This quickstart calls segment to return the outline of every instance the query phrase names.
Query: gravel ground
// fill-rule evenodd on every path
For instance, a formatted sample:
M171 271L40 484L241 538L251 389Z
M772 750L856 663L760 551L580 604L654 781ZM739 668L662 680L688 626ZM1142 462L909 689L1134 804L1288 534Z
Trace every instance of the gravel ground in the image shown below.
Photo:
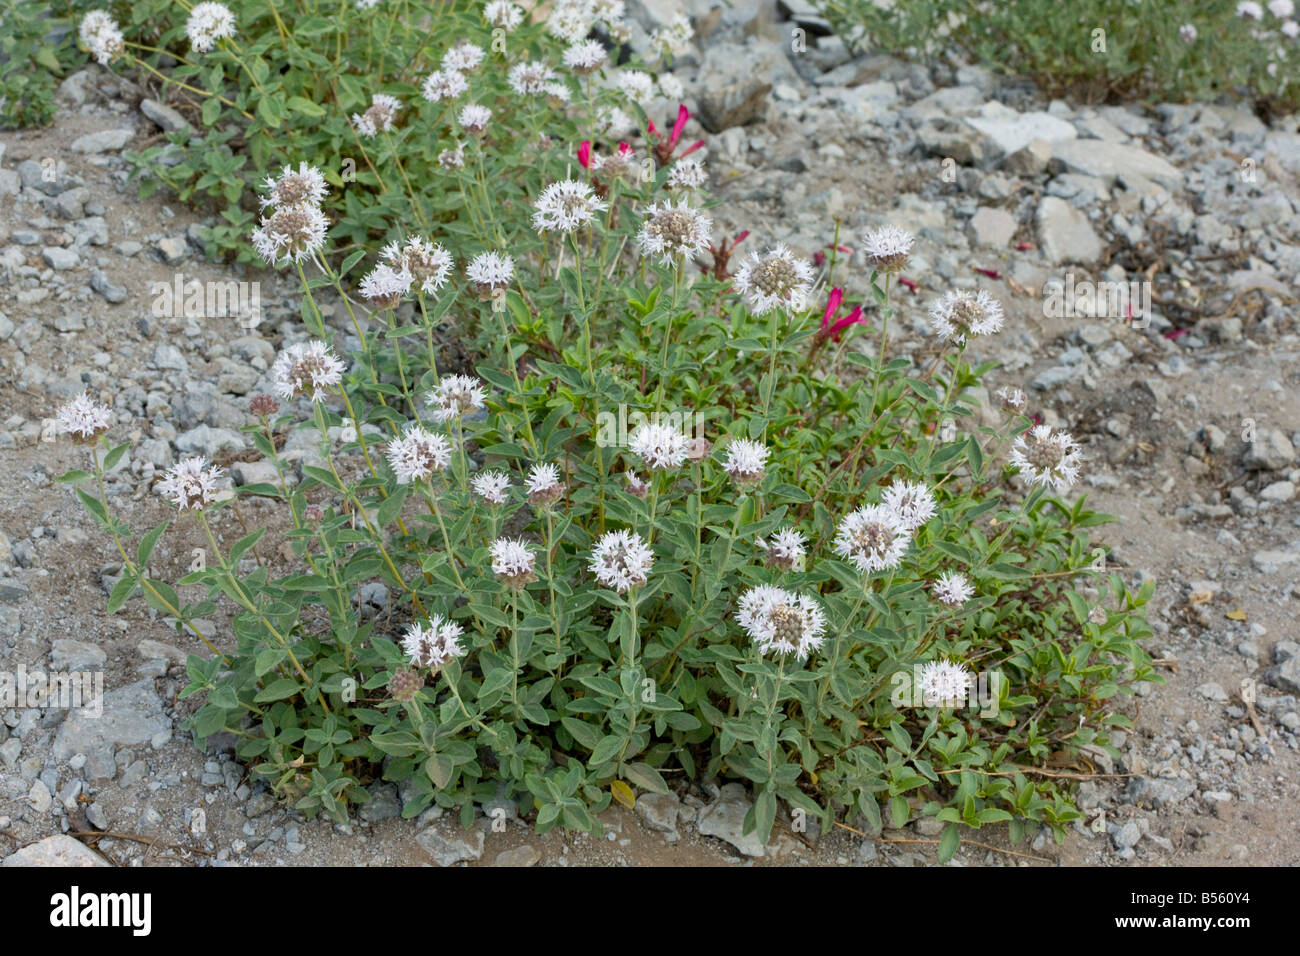
M699 48L676 68L696 117L686 135L706 138L718 236L746 230L810 256L833 240L833 219L847 248L869 229L892 222L919 235L889 352L921 360L932 346L926 310L937 290L984 287L1006 306L1008 325L982 352L1002 364L986 384L1025 387L1032 412L1083 442L1090 505L1122 519L1100 530L1115 569L1133 583L1155 578L1153 654L1167 683L1135 698L1122 758L1075 767L1088 816L1059 847L1045 832L1014 849L996 828L963 845L952 865L1271 865L1300 863L1298 740L1300 565L1300 339L1296 323L1300 260L1300 142L1294 118L1267 127L1241 106L1080 107L1042 100L1030 85L972 68L924 68L877 55L854 58L806 16L807 49L791 51L791 25L760 4L738 11L691 0ZM81 448L51 437L45 423L64 400L86 388L118 411L118 431L134 443L107 486L115 511L140 530L170 515L150 485L182 453L201 453L225 462L239 482L266 480L238 430L281 341L298 334L296 282L205 261L196 238L207 211L137 196L124 157L180 118L151 90L94 67L65 81L53 126L0 136L0 637L5 669L101 671L105 694L102 720L53 706L0 710L0 855L8 864L79 856L126 865L286 864L585 865L932 865L937 827L929 820L879 834L802 832L784 820L766 849L739 834L748 797L738 786L704 786L606 813L607 840L555 832L539 839L505 799L485 805L469 831L436 810L401 821L402 793L385 785L348 828L307 819L278 805L225 750L199 753L179 724L193 706L179 699L185 654L204 650L134 599L114 618L102 613L121 560L55 475L84 464ZM258 281L263 319L156 315L154 282L171 286L192 281ZM1049 280L1150 284L1151 311L1055 309L1041 290ZM227 543L267 523L260 560L281 563L274 518L254 501L216 522ZM155 575L173 581L188 567L198 532L182 520L153 560ZM836 280L860 296L867 280L848 258ZM663 16L658 3L629 6L647 28ZM213 616L210 633L220 642L229 617ZM374 593L370 612L385 614L385 594Z

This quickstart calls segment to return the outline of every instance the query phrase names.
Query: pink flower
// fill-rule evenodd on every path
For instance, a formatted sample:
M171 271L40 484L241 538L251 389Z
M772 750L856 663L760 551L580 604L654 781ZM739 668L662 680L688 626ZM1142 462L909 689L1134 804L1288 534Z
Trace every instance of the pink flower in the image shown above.
M843 289L835 288L829 294L828 301L821 324L821 335L833 337L834 341L839 342L841 331L855 324L865 324L862 314L862 309L860 305L855 307L846 317L833 321L843 299Z
M673 154L690 116L689 112L684 104L679 104L679 110L670 135L667 140L663 139L652 121L648 121L648 136L655 140L653 152L660 166L666 165L674 159ZM701 140L696 142L685 150L679 158L683 158L693 152L701 148L706 144Z
M591 140L584 140L581 143L577 152L577 160L584 169L590 169L591 151Z

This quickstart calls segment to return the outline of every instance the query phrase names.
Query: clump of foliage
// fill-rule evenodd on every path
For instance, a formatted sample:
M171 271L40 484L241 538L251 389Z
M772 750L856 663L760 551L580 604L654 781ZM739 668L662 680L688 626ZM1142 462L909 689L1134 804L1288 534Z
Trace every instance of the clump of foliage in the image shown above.
M885 6L868 0L820 0L818 6L853 47L930 59L952 52L989 68L1034 79L1049 95L1076 95L1093 101L1144 98L1160 101L1210 100L1223 95L1246 95L1266 112L1280 115L1294 110L1300 102L1300 35L1292 0L1274 0L1268 4L1233 0L1184 0L1178 3L1116 3L1111 0L1019 0L1009 3L962 0L898 0Z
M352 8L333 18L251 3L234 5L240 35L172 72L173 82L203 82L205 137L228 150L219 176L194 152L189 173L226 197L227 243L300 275L303 327L285 342L246 431L280 480L225 490L222 470L199 458L180 462L157 488L200 528L211 549L205 566L170 584L147 569L171 521L141 537L110 511L103 481L128 448L108 441L113 416L86 396L61 412L65 430L91 444L93 469L63 476L115 542L125 567L108 605L118 611L134 592L208 644L194 622L230 602L234 627L188 661L195 737L235 734L240 758L297 808L343 820L377 779L402 783L408 818L437 803L469 821L500 784L528 799L538 827L593 829L608 803L705 777L745 781L755 792L748 825L766 839L780 811L902 824L922 814L946 822L941 853L954 853L964 825L1047 823L1059 833L1081 814L1047 764L1107 744L1137 683L1158 680L1142 647L1150 582L1134 594L1089 543L1089 529L1109 519L1065 499L1081 464L1073 439L1025 419L1023 395L1008 393L998 425L979 424L970 391L993 366L966 361L967 341L1000 328L1001 308L988 295L954 291L935 305L936 347L924 362L887 355L891 287L913 240L895 229L871 237L864 266L873 296L841 319L836 257L814 266L780 245L758 246L739 264L711 240L701 167L682 141L685 107L670 131L652 126L630 93L647 87L584 41L592 28L620 34L613 4L568 3L506 29L487 19L513 5ZM251 558L281 534L260 529L223 548L232 501L257 496L283 507L296 568L284 575ZM467 66L446 101L428 102L418 90L451 59ZM144 5L134 23L167 45L181 34ZM290 459L282 438L300 428L315 436L317 455ZM263 179L260 211L242 206L243 177ZM386 616L366 608L376 582L391 595ZM450 334L471 359L452 369L444 346ZM90 36L111 52L112 32Z

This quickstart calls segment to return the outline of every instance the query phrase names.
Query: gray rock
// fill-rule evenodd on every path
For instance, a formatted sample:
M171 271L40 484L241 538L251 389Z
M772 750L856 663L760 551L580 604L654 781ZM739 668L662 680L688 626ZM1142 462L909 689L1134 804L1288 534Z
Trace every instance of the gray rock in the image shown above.
M231 475L234 483L238 486L261 483L279 484L279 475L273 463L264 459L254 462L235 462L231 464Z
M1141 828L1135 821L1129 821L1115 831L1112 838L1117 850L1131 849L1139 843L1143 836Z
M997 248L1003 248L1009 243L1018 226L1016 219L1004 210L988 206L979 208L968 224L972 239L979 245Z
M136 647L137 654L144 660L164 660L174 664L183 664L187 659L187 653L179 648L162 642L150 639L146 639L139 642Z
M60 271L71 269L77 267L81 260L75 249L52 246L42 249L42 258L50 268Z
M38 779L33 784L28 795L28 805L36 815L42 816L48 813L53 805L53 798L49 788L43 781Z
M78 671L95 669L102 667L106 660L106 653L100 648L92 644L69 639L58 639L53 642L51 660L55 669L61 671Z
M649 829L657 832L673 834L677 832L676 826L681 803L676 794L645 793L638 796L635 803L635 810L642 823Z
M173 132L190 129L190 125L181 114L171 107L149 98L141 99L140 108L142 113L163 130L167 132Z
M165 237L157 242L157 249L162 260L166 264L172 265L182 262L189 254L188 242L184 236Z
M59 833L19 850L0 861L0 867L110 867L109 862L74 838Z
M360 810L361 818L372 824L399 817L401 809L396 786L389 784L372 786L369 790L371 799L363 805Z
M1300 693L1300 657L1293 656L1270 668L1264 674L1265 681L1271 685L1290 693Z
M1132 805L1159 808L1175 805L1193 794L1196 788L1193 782L1175 777L1155 777L1139 776L1131 779L1125 791L1125 800Z
M1051 142L1076 139L1077 132L1073 124L1044 112L1020 113L996 101L990 101L983 106L979 116L965 118L965 122L981 132L993 145L992 158L996 159L1014 154L1036 140Z
M517 868L534 866L542 859L539 851L531 845L526 844L510 850L503 851L496 856L492 864L495 867L512 867Z
M1280 470L1287 467L1296 460L1296 452L1290 440L1279 427L1261 428L1256 434L1255 441L1248 444L1242 462L1245 467L1251 470Z
M730 128L759 122L766 116L771 92L775 84L784 84L798 90L804 85L783 53L784 47L756 40L748 44L720 43L710 46L703 57L697 82L698 120L708 131L716 133Z
M1036 222L1040 245L1050 264L1075 263L1082 265L1091 265L1099 260L1103 251L1102 243L1085 215L1061 199L1049 196L1042 199L1037 209Z
M73 141L70 147L74 152L86 154L94 154L122 150L134 137L134 131L127 129L113 129L100 131L82 136Z
M52 754L57 761L65 761L75 753L92 754L105 748L145 745L157 734L171 731L171 721L162 712L162 704L151 679L143 679L130 685L105 693L102 699L102 714L96 714L97 707L72 709L61 725L52 746Z
M700 812L697 827L701 835L718 837L730 844L746 856L758 858L764 856L765 849L756 832L746 835L743 831L745 818L752 804L746 794L744 786L738 783L730 783L723 786L718 800Z
M1199 685L1196 689L1198 694L1207 700L1215 702L1225 702L1229 700L1229 696L1222 686L1216 682L1209 682Z
M91 286L94 291L107 301L111 303L119 303L125 300L127 293L126 287L111 282L102 270L95 268L91 274Z
M245 447L244 437L241 433L228 429L216 428L203 424L179 434L175 440L176 449L185 454L199 454L211 459L226 451L239 451Z
M1096 177L1112 183L1121 175L1143 177L1173 188L1182 187L1183 175L1178 169L1165 160L1137 147L1098 140L1061 139L1052 143L1052 160L1049 167L1054 171L1075 172Z
M444 835L438 825L431 826L417 834L416 841L438 866L447 867L463 861L475 861L481 858L484 849L485 837L483 830L476 829Z

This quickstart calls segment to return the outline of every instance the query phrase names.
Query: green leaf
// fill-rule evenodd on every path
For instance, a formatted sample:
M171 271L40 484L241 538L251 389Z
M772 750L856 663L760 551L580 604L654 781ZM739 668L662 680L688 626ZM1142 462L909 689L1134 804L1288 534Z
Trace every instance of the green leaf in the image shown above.
M60 483L71 483L89 480L94 476L85 471L73 469L66 472L55 480Z
M658 771L644 763L635 763L624 767L623 777L645 790L656 793L665 794L669 792L668 786Z
M113 614L119 610L134 591L137 585L137 578L126 570L111 591L106 609L106 613Z
M937 856L939 862L946 863L953 857L960 845L960 837L957 824L949 824L944 830L939 840Z
M286 678L280 678L273 681L258 692L254 699L257 702L265 702L281 700L292 696L299 692L301 686L297 681Z

